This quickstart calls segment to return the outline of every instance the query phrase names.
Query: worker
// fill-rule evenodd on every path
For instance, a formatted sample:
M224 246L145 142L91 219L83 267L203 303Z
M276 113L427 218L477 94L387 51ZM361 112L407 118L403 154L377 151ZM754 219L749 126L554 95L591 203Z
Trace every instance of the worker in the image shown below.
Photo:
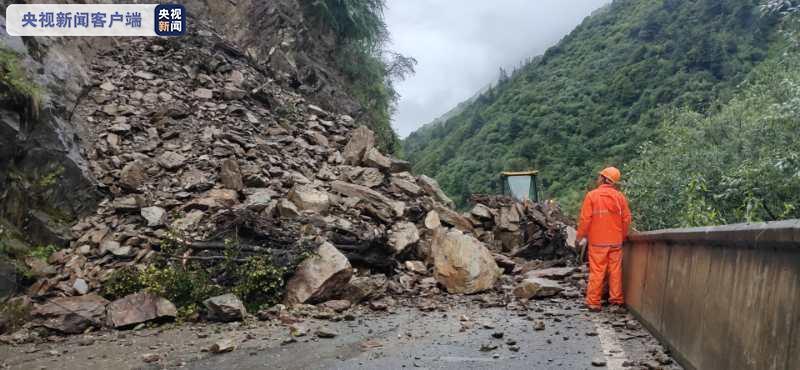
M601 299L603 287L607 272L609 276L609 303L614 305L612 311L624 311L624 300L622 286L622 245L627 236L631 221L631 215L627 199L616 187L622 177L620 171L614 167L609 167L604 169L599 173L596 181L597 188L587 193L581 209L577 237L582 248L586 248L588 243L589 269L589 278L586 296L586 303L590 311L597 312L601 311Z

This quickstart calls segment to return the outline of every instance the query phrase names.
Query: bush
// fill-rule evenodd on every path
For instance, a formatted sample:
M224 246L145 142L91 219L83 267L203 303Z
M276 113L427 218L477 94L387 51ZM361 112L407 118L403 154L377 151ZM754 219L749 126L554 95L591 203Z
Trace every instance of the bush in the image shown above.
M282 294L285 281L284 277L287 273L288 268L275 266L268 258L260 256L248 258L246 263L238 270L238 281L236 285L233 289L233 293L245 302L249 310L255 311L266 305L276 304Z

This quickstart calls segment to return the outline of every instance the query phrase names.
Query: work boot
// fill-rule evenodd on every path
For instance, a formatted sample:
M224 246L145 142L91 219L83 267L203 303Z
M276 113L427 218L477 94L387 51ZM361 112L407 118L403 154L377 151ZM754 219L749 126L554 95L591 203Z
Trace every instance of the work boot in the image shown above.
M587 307L590 312L600 312L602 311L602 307L600 306L596 306L588 305Z
M611 306L610 312L616 314L626 314L627 312L627 310L624 305L621 305L615 304Z

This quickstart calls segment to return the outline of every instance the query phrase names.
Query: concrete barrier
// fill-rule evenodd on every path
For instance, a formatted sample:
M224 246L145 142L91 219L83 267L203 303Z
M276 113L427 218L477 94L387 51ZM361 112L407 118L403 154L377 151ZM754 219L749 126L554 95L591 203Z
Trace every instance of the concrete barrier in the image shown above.
M631 311L665 344L671 349L676 359L687 369L713 370L746 369L800 369L800 219L779 222L684 229L674 229L633 234L626 245L623 260L626 301Z

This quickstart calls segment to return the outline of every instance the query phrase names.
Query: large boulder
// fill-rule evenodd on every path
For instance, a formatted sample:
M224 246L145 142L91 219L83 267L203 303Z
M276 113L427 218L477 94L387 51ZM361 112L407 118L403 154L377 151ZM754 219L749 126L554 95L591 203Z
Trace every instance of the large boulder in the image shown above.
M387 222L395 217L401 217L405 211L405 203L398 201L394 201L380 193L367 187L341 181L334 181L331 186L332 191L348 197L356 198L361 202L365 203L377 217Z
M434 233L431 247L431 251L434 262L434 276L438 282L444 286L448 292L470 294L480 292L491 288L502 273L490 251L478 240L457 230L447 231L439 227Z
M529 277L522 280L515 288L513 292L517 298L521 299L540 298L544 298L551 297L561 292L564 289L555 281L547 279L535 277Z
M415 224L411 222L398 222L393 225L389 234L388 244L391 248L393 253L396 254L401 253L406 247L415 243L420 239L418 230Z
M214 320L225 322L236 321L242 320L246 314L246 310L241 300L231 293L222 295L206 299L203 303L206 308L210 318Z
M432 196L440 202L444 204L450 208L455 208L455 204L441 189L437 181L434 179L424 175L420 175L417 180L419 186L427 193Z
M319 246L317 253L301 262L291 279L287 282L286 294L284 298L284 304L291 305L309 302L310 303L321 302L333 297L349 282L353 274L353 270L347 258L330 243L326 242Z
M67 334L77 334L82 333L90 327L102 327L105 311L109 301L95 294L87 294L79 296L54 298L42 305L35 308L31 315L40 322L42 326Z
M166 299L150 293L135 293L114 301L107 308L107 320L110 325L116 328L128 327L134 325L158 319L170 319L176 317L177 313L176 307L173 303Z
M327 192L318 190L309 185L297 185L289 193L288 197L297 207L301 211L309 211L317 213L323 213L327 211L330 205L330 198Z
M343 151L343 155L345 164L358 165L367 152L375 146L375 139L374 134L371 130L364 126L361 126L351 132L350 138Z

